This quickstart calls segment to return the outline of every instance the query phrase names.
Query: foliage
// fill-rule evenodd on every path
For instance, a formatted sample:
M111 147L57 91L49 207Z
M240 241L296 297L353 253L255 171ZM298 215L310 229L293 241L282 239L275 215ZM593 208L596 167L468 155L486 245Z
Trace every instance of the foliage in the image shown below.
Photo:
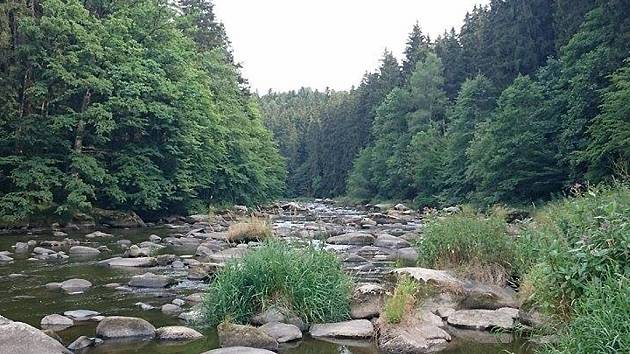
M53 211L62 216L96 207L134 210L146 216L193 211L206 208L208 204L225 202L250 204L267 200L281 193L283 188L284 167L269 134L262 125L257 108L240 82L238 69L231 61L221 23L214 20L211 2L185 1L181 10L169 1L103 2L83 2L76 0L35 0L29 8L25 2L12 1L2 4L0 15L2 46L0 113L0 206L3 222L18 222L44 211Z
M611 274L607 279L600 281L592 281L587 287L585 295L575 306L575 317L570 323L559 343L549 348L545 348L544 353L552 354L569 353L573 354L602 353L625 353L630 352L630 280L627 275Z
M449 268L464 272L475 278L481 277L486 278L485 272L502 273L494 275L493 278L505 279L511 272L515 255L513 251L513 241L507 233L505 221L501 217L479 215L469 209L462 212L448 217L436 217L428 221L416 245L419 258L418 262L422 266L433 268Z
M403 277L398 280L392 296L386 301L383 311L386 321L391 324L399 324L403 319L413 308L416 304L416 294L418 290L418 283L409 277Z
M529 300L535 305L566 317L571 315L570 311L573 304L584 296L591 284L604 281L615 274L630 275L630 188L625 184L619 184L613 187L602 186L591 189L575 197L549 204L537 215L536 220L517 241L518 267L523 274L534 273L529 276L533 290Z
M217 273L207 292L205 299L205 311L208 324L215 325L221 322L227 317L238 323L247 323L254 315L271 306L282 306L293 312L308 323L331 322L347 319L349 315L349 303L351 295L351 283L346 274L342 271L340 262L335 255L326 251L310 247L302 248L295 248L281 241L267 240L261 247L244 256L241 260L228 262L225 267Z

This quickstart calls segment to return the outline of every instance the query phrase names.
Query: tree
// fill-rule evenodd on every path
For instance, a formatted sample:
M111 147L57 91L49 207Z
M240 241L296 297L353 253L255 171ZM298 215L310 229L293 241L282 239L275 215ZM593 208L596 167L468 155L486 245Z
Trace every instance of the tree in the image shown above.
M490 205L498 202L513 203L522 203L546 197L563 187L564 175L556 159L557 153L556 141L557 121L546 119L545 107L540 104L545 101L543 88L529 77L521 76L499 96L496 112L491 119L481 124L468 151L468 155L471 161L470 176L477 185L476 199Z
M417 21L414 25L406 43L406 47L404 51L404 59L402 65L402 75L405 81L409 79L414 71L418 63L424 61L430 48L431 42L429 37L422 32L420 24Z

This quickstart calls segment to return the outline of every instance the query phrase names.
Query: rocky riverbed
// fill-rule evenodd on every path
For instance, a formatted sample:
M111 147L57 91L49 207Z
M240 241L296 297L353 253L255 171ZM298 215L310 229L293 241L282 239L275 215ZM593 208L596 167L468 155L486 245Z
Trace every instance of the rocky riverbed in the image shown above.
M202 353L227 344L240 345L243 331L262 331L261 336L270 349L286 353L359 353L400 352L406 348L420 351L443 350L447 353L500 353L505 351L528 354L528 347L523 340L511 334L521 319L511 290L466 282L449 273L415 268L416 253L410 242L422 229L421 215L403 206L373 206L361 210L339 206L329 201L280 203L264 210L254 211L238 208L233 212L211 218L203 215L170 218L158 226L135 228L57 229L0 235L0 285L0 349L0 354L12 353L22 345L37 346L37 353L62 353L66 351L89 353ZM336 252L357 284L352 310L354 321L337 324L324 324L297 329L273 322L259 328L223 328L218 335L216 329L199 327L194 321L203 292L214 273L228 260L240 257L256 246L256 242L233 244L227 242L227 230L230 225L252 214L272 219L273 234L286 241L310 243ZM421 281L461 288L461 297L441 297L423 305L407 326L387 326L376 318L381 310L384 296L390 290L389 278L403 273Z

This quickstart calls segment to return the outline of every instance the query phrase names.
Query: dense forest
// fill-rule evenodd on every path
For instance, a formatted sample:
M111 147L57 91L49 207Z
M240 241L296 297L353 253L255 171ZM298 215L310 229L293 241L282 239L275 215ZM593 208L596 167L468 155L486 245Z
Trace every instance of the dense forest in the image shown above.
M630 149L630 1L624 0L492 0L488 6L477 6L468 13L459 32L453 28L432 41L416 24L410 33L401 63L387 50L377 71L366 74L360 84L348 92L315 91L305 88L295 92L266 94L260 98L267 126L271 129L288 164L288 193L293 196L348 196L364 200L413 200L417 206L473 202L483 205L498 203L520 204L545 199L574 187L608 179L618 174L627 174Z
M209 204L228 203L259 203L279 196L284 187L284 162L262 121L258 106L233 61L229 42L222 25L214 16L212 2L200 0L169 1L165 0L11 0L0 3L0 214L4 222L15 222L37 215L67 216L96 207L136 211L145 216L206 210Z

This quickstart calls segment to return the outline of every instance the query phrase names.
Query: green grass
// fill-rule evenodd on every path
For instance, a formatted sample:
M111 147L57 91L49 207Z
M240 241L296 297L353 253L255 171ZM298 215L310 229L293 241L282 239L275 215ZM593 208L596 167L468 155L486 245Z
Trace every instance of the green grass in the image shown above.
M545 354L571 354L612 353L630 353L630 280L625 276L617 274L609 277L603 282L592 282L588 285L583 298L576 304L574 317L567 328L559 343L544 350Z
M413 307L416 303L416 294L418 290L418 285L415 281L408 277L402 277L398 282L391 297L386 302L383 311L386 321L391 324L396 324L401 322L404 317Z
M228 262L225 267L216 275L205 296L204 303L207 324L214 326L228 318L237 323L248 323L252 317L261 311L272 306L280 306L288 309L308 323L327 322L349 319L349 305L352 292L352 286L349 277L342 272L340 262L334 254L310 247L304 248L295 248L278 240L267 240L260 248L256 249L239 261Z
M470 272L469 276L481 278L496 278L497 281L504 280L511 271L514 257L512 238L507 234L505 221L500 216L487 216L478 214L468 209L464 209L461 213L445 217L436 217L428 221L417 243L419 259L419 265L432 268L444 268ZM492 280L490 279L477 279L481 280Z

